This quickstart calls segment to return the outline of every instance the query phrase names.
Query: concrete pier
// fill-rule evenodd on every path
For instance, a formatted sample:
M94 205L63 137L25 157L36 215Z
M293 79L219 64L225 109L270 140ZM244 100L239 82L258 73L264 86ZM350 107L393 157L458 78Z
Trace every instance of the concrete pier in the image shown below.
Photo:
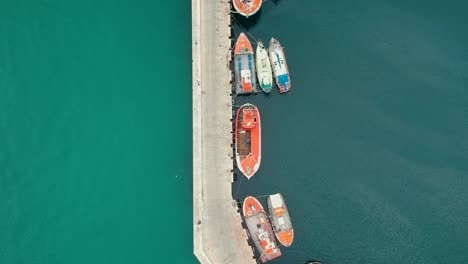
M193 223L194 253L202 264L255 264L252 248L248 245L246 232L241 225L241 218L231 194L233 176L232 128L232 106L229 62L230 58L229 51L231 45L230 34L230 3L226 0L192 0L193 105Z

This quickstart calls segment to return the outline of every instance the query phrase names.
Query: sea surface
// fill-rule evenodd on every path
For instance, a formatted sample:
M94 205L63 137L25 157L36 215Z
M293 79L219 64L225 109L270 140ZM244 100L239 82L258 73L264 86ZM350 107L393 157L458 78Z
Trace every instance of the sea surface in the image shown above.
M191 7L187 1L136 1L118 0L112 1L6 0L0 2L0 264L91 264L192 263L196 263L192 248L191 67Z
M235 104L255 103L261 111L263 143L261 169L249 182L238 174L232 195L241 200L247 195L255 195L266 206L265 195L281 192L286 200L295 226L295 239L291 248L283 248L283 257L270 263L300 264L309 259L319 259L325 264L363 263L374 264L411 264L468 263L468 64L467 3L463 1L369 0L343 1L267 0L258 14L248 19L236 18L250 33L252 42L276 37L285 48L293 86L289 94L281 95L274 89L271 94L235 98ZM189 1L95 1L20 0L0 2L0 264L157 263L198 263L192 253L191 26ZM243 28L234 21L236 35Z

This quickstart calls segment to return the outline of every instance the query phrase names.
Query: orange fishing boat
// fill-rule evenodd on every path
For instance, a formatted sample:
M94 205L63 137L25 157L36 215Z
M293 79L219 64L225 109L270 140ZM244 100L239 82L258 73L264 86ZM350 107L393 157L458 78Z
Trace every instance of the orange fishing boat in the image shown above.
M257 13L261 6L263 0L233 0L233 5L237 12L242 15L246 17L248 17Z
M254 59L254 52L251 44L248 38L244 33L240 33L235 45L234 50L234 60L235 82L235 89L237 94L250 94L256 92L255 66Z
M280 193L276 193L278 194L268 195L267 200L271 223L273 227L273 230L279 242L284 246L288 247L292 244L294 237L294 231L289 212L283 197Z
M238 110L236 115L235 130L235 144L236 162L240 171L249 179L257 172L261 161L261 128L260 115L257 107L248 103L241 106Z
M261 204L257 199L251 196L247 196L243 203L243 213L245 221L251 237L257 249L260 254L260 258L263 263L281 256L281 250L277 247L274 235L268 217Z

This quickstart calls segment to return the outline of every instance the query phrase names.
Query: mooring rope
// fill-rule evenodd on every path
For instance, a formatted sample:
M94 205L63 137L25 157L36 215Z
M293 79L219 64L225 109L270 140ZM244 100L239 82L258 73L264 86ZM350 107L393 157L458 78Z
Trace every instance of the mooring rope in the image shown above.
M237 195L241 185L244 177L241 177L241 179L236 191L234 198L235 199L237 199Z
M233 16L232 17L239 26L243 28L242 29L254 40L254 43L257 43L258 42L256 38L254 37L253 36L238 20Z
M270 195L261 195L259 196L254 196L252 197L259 198L263 198L268 196ZM243 200L239 202L235 202L238 204L242 204L243 202ZM237 198L236 196L235 199ZM267 214L268 216L268 213Z
M237 39L238 35L238 33L236 31L235 27L232 27L232 28L234 32L235 39ZM233 18L234 18L234 17L233 16ZM235 43L235 42L234 41L234 43ZM234 45L233 44L233 46L234 46Z

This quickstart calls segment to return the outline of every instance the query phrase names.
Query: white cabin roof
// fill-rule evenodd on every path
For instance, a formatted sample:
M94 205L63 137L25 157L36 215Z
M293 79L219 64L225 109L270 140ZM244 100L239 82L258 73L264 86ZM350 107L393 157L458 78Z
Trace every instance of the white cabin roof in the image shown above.
M247 69L242 70L239 72L241 72L241 76L249 77L251 74L251 70Z
M278 193L279 194L270 195L271 203L273 208L283 207L283 202L280 194Z

